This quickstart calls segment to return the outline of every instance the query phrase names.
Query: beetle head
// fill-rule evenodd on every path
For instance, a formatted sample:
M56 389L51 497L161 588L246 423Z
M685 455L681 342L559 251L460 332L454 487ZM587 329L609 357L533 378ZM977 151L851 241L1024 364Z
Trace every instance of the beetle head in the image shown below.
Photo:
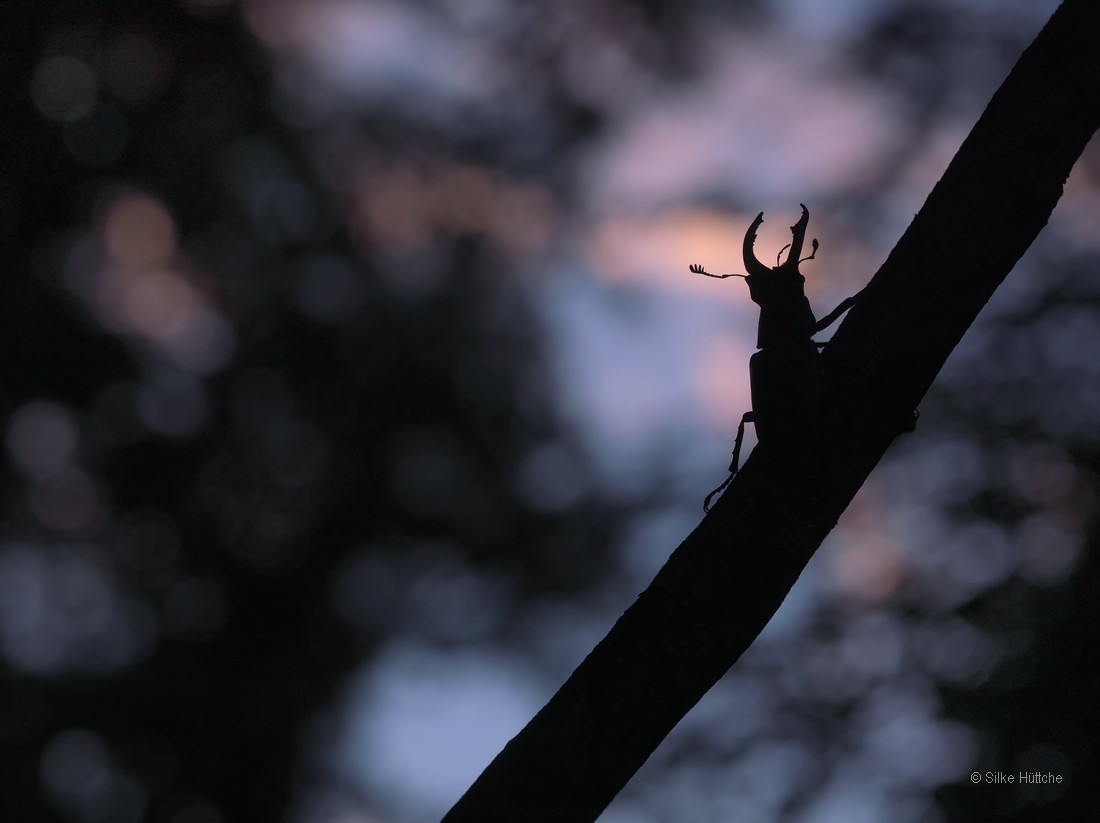
M792 241L786 261L774 267L768 267L756 258L754 251L757 229L763 221L763 212L759 213L746 233L743 245L743 258L748 275L745 279L749 286L751 299L760 305L773 302L794 292L801 296L805 279L798 269L809 217L807 207L801 204L802 216L792 228ZM807 259L813 258L818 246L816 238L813 242L813 253Z

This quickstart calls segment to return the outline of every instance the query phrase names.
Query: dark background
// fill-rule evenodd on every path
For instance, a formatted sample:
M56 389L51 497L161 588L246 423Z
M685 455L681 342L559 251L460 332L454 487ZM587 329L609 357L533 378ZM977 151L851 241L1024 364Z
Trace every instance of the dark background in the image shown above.
M644 478L625 491L601 479L584 444L584 418L564 413L550 325L530 278L587 218L583 153L620 127L615 95L576 82L579 56L613 44L650 80L689 92L706 67L696 48L701 30L716 25L762 37L785 19L827 20L856 4L666 3L526 4L495 37L517 95L502 103L421 101L401 88L361 105L324 101L302 56L269 23L293 3L4 3L0 35L0 404L8 437L0 496L0 809L4 820L161 821L336 820L339 813L409 815L333 765L347 680L393 638L414 635L435 649L523 648L525 619L539 603L589 597L623 586L617 549L650 509L701 501L725 459L720 452L684 486L671 468L676 439L657 446ZM1097 244L1056 226L1021 263L1020 285L987 316L922 407L920 430L894 454L887 499L922 500L957 531L981 524L971 578L917 562L903 584L869 600L840 589L820 599L802 632L746 657L743 677L778 694L771 723L725 741L689 723L624 794L623 819L705 819L710 785L677 794L673 777L747 763L763 743L798 752L793 788L752 819L906 819L1086 819L1096 804L1097 587L1093 511L1097 462ZM889 90L905 132L874 172L812 206L843 221L854 238L890 235L893 196L945 122L971 122L1044 15L958 2L892 2L861 13L835 43L850 78ZM970 753L956 772L887 778L860 770L851 723L889 728L893 681L902 695L926 691L942 735L902 728L889 745L918 751L938 744ZM829 689L847 647L872 658L881 626L908 638L893 670L864 663L858 690ZM969 769L1064 773L1064 788L1031 792L968 783ZM756 210L749 191L703 192L698 200L735 214ZM1009 535L1015 572L988 573L988 534ZM1079 192L1100 187L1100 155L1093 144L1071 182ZM453 20L444 4L422 3L422 14ZM624 288L614 296L630 308L645 295ZM856 512L844 535L866 538ZM718 727L747 710L734 699Z

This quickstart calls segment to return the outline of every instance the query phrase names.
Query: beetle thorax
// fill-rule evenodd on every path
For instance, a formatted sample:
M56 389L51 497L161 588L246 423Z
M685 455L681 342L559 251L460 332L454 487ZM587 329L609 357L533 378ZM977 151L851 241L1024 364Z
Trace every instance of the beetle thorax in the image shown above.
M792 267L786 265L752 274L746 278L751 298L760 308L757 348L776 347L780 348L802 345L811 339L816 320L804 292L805 277Z

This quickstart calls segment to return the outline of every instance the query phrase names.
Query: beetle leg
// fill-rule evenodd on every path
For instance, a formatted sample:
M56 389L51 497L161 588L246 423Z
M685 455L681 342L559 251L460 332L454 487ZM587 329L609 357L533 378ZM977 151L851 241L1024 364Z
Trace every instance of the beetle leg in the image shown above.
M755 414L751 411L745 413L740 421L732 455L732 460L729 469L729 477L717 488L708 495L704 502L704 512L709 513L711 499L727 487L739 470L739 458L744 435L745 422L755 422Z
M816 333L828 327L834 322L846 311L851 308L860 296L862 291L853 296L847 298L838 305L833 311L817 322L812 333Z
M744 414L739 424L738 431L732 456L731 464L729 470L732 474L736 474L739 469L739 457L744 435L745 422L755 422L754 412L750 411Z

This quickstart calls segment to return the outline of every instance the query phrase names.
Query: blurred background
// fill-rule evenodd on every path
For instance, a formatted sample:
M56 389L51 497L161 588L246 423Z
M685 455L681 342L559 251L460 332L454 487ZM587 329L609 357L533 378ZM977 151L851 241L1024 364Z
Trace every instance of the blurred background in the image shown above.
M861 288L885 258L1011 65L1058 4L1052 0L418 0L124 0L6 4L0 56L0 403L4 440L0 525L0 818L85 823L419 823L438 819L583 658L702 516L702 498L724 479L737 422L749 406L747 360L754 349L756 310L743 286L690 275L688 264L737 273L744 229L764 209L758 256L778 253L803 201L822 251L802 268L818 315ZM1051 223L961 344L923 405L917 431L897 441L755 646L683 721L601 819L612 823L675 821L918 822L1090 817L1097 804L1098 591L1094 508L1100 457L1100 145L1095 140L1075 169ZM972 786L970 771L1054 771L1064 782L1051 786Z

